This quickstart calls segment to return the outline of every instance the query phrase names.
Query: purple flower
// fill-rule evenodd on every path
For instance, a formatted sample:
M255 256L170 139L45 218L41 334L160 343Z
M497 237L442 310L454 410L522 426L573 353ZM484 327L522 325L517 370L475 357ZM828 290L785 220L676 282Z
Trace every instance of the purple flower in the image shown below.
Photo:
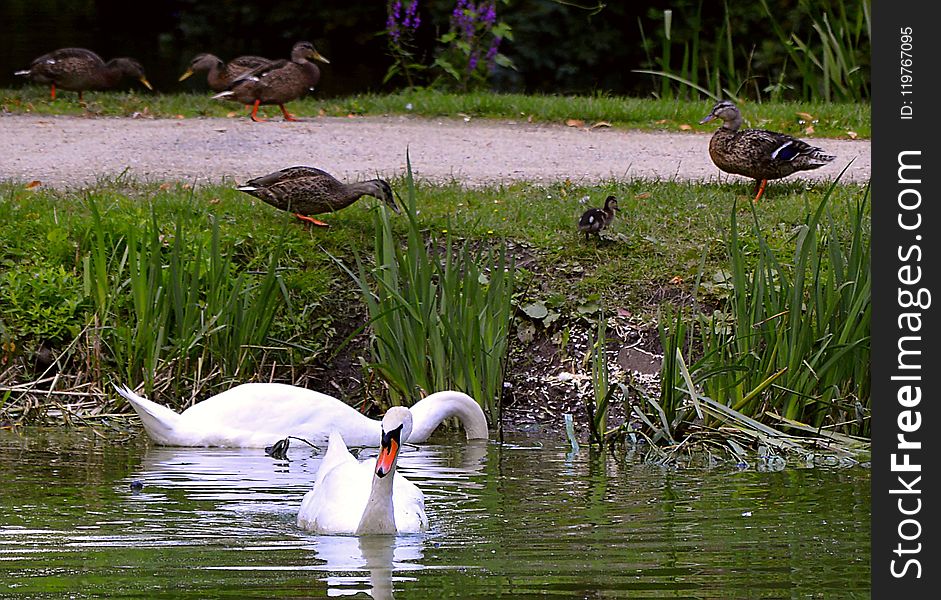
M493 69L495 65L495 58L498 51L499 44L502 40L501 36L495 36L486 54L486 60L490 68Z
M481 19L486 25L491 26L495 23L496 19L496 14L495 3L491 3L484 8Z
M418 7L418 0L413 0L408 6L405 13L405 17L403 21L403 24L406 28L417 29L420 23L420 18L417 13Z
M387 32L395 43L399 43L401 37L404 32L408 30L416 31L420 24L420 17L418 13L419 4L419 0L410 0L406 6L403 15L403 4L402 0L395 0L388 4L388 13L386 25Z

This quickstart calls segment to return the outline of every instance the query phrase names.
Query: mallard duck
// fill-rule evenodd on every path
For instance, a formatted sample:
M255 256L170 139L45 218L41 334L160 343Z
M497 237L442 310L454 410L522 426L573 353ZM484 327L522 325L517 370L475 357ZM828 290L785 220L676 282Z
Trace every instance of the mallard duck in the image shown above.
M294 166L253 179L236 188L282 210L293 212L298 219L320 226L329 226L311 216L336 211L346 207L365 195L369 195L381 200L398 212L391 186L384 179L375 179L361 182L345 183L339 181L327 172L313 167L301 166Z
M244 73L270 63L270 59L258 56L247 55L238 57L226 63L218 57L209 53L200 53L193 58L187 70L179 77L179 81L183 81L195 73L207 72L207 82L210 89L215 92L220 92L226 90L236 78Z
M799 171L816 169L834 160L835 156L827 154L820 148L783 133L754 129L739 130L743 122L741 114L736 105L729 101L719 101L700 122L705 123L719 117L724 123L712 137L709 146L710 157L720 170L756 179L753 202L757 203L764 191L768 180L782 178Z
M600 232L608 226L613 219L615 212L619 210L617 201L614 196L610 195L606 198L603 208L591 208L585 211L580 218L578 224L578 230L585 233L585 239L588 240L590 235L595 234L600 240Z
M78 92L79 101L83 101L83 90L104 90L116 87L124 77L131 77L138 80L149 89L153 89L146 78L141 64L135 60L127 57L114 58L107 62L91 50L80 48L62 48L43 55L35 59L28 69L15 72L16 75L25 76L36 82L51 84L51 99L55 99L57 86L61 89Z
M214 95L214 99L231 98L253 107L250 117L254 121L264 120L257 117L258 106L263 105L277 104L281 109L286 121L297 121L285 108L284 103L300 98L319 82L320 70L311 60L317 60L329 64L328 60L319 53L310 42L298 42L293 47L290 60L276 60L243 73L232 81L226 90Z

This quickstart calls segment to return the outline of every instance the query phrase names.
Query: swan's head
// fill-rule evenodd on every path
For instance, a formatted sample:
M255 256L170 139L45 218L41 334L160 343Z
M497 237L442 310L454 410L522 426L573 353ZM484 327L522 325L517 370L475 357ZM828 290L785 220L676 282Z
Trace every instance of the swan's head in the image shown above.
M412 415L408 408L402 407L392 407L386 413L381 422L382 431L380 443L380 451L376 464L376 476L381 478L393 471L397 460L402 441L408 439L412 430Z

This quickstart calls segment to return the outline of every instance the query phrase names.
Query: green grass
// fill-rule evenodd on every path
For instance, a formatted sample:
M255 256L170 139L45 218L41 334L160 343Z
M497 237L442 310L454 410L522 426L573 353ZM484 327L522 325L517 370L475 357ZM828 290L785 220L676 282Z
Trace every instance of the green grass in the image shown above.
M868 204L868 193L859 200L847 223L829 218L829 197L819 203L796 233L792 254L773 250L762 240L759 216L753 216L751 226L759 244L754 268L737 242L742 228L733 217L729 246L735 302L731 304L732 329L714 317L704 323L704 354L716 356L703 360L702 372L713 371L703 377L706 389L714 398L721 395L728 405L750 414L770 409L784 418L847 433L868 435L871 292ZM773 376L774 380L763 396L748 393ZM715 372L728 365L735 365L737 372Z
M257 369L262 354L254 350L266 347L273 320L281 308L285 286L277 270L281 247L278 242L258 270L236 267L237 255L231 248L222 249L219 219L210 217L207 224L179 212L169 231L158 218L159 207L151 205L150 221L145 227L131 226L122 231L106 224L96 198L90 194L86 199L93 224L83 246L87 248L82 261L83 293L92 299L93 311L87 334L95 351L88 356L97 368L109 362L118 381L143 381L146 393L151 395L157 382L168 385L174 397L221 379L232 382ZM203 375L203 364L212 366L208 374Z
M555 282L554 291L584 297L598 293L610 301L641 309L650 305L648 293L678 277L689 283L696 276L705 251L705 288L724 294L725 234L733 201L738 198L742 215L750 214L742 199L749 198L750 182L713 185L683 182L614 181L598 186L583 186L569 182L547 185L520 183L471 189L455 184L433 184L416 182L416 200L422 229L473 239L507 238L512 241L523 269L534 263L544 276ZM283 232L287 236L284 260L307 271L289 274L315 295L328 294L331 281L339 272L321 248L348 259L354 247L361 251L372 243L371 198L329 216L329 229L304 229L288 215L229 187L174 185L162 190L158 185L131 183L105 183L93 192L112 227L125 229L130 223L142 228L148 223L152 204L168 233L180 213L209 225L212 214L218 218L223 244L232 247L246 268L260 268ZM0 266L39 261L76 268L75 253L92 220L82 195L69 192L3 185L0 200ZM778 248L794 234L809 206L815 206L823 196L826 184L808 185L798 181L772 182L758 206L770 245ZM584 208L600 205L607 194L618 196L621 209L601 243L587 242L575 231L575 223ZM845 203L859 193L858 185L836 187L832 204L837 219L850 218ZM404 234L405 221L393 217L393 229ZM746 252L757 251L757 244L745 236ZM403 189L403 180L392 180L393 188Z
M772 247L765 238L764 216L755 211L741 220L738 211L731 211L727 250L733 294L715 312L687 317L680 312L667 311L659 326L664 352L659 403L653 403L662 418L658 426L648 421L651 438L684 439L692 432L704 433L725 428L768 444L776 451L812 452L813 441L805 448L789 437L792 431L851 453L864 447L870 432L870 378L871 280L869 200L868 188L847 206L848 218L833 218L833 198L829 193L814 206L806 206L806 216L788 245ZM758 247L752 251L742 236L747 234ZM725 439L715 445L726 447Z
M118 304L113 313L135 318L134 300L155 293L140 268L132 279L125 248L133 230L146 257L181 255L175 240L219 261L214 271L207 257L205 270L186 270L180 261L176 287L185 287L186 278L203 279L213 272L257 286L267 272L273 254L286 299L273 315L266 347L253 357L261 366L249 376L225 365L224 353L215 352L211 358L189 355L186 378L206 381L207 392L277 369L292 369L294 379L311 367L328 367L348 334L367 319L357 291L330 255L353 266L356 254L365 255L374 242L373 201L369 198L330 216L330 229L307 229L290 216L229 187L143 184L119 179L78 193L0 184L0 328L3 365L22 364L43 341L74 357L69 368L75 384L102 385L102 373L131 371L91 359L95 344L87 334L90 328L115 326L100 309L109 302ZM655 324L662 306L691 291L703 273L696 295L704 305L716 304L730 292L726 241L732 203L738 198L741 218L748 217L749 184L704 185L685 182L612 182L599 186L515 184L474 189L453 185L416 184L417 226L424 235L477 245L505 240L518 268L518 305L543 301L566 319L586 303L599 302L605 311L623 308ZM744 261L754 261L765 244L776 251L790 247L810 208L821 202L826 186L775 182L759 204L764 242L745 230L739 234ZM619 197L621 210L601 243L587 242L575 230L576 219L588 205L598 205L608 193ZM860 187L838 185L829 202L836 224L850 224ZM0 370L4 386L33 377L27 370ZM390 224L394 238L407 238L408 220L393 214ZM392 187L405 190L404 180L395 180ZM131 362L140 366L145 360L139 356Z
M322 99L315 96L289 103L288 109L298 117L341 116L411 115L424 117L479 118L563 124L571 120L583 121L585 127L605 122L613 127L658 131L714 131L715 124L698 125L712 107L713 101L628 98L601 94L589 96L541 96L479 92L461 94L420 89L387 94L363 94L347 97ZM74 94L64 93L51 102L46 87L27 86L0 90L0 108L6 112L18 113L123 116L166 118L224 117L247 119L248 111L238 104L211 99L210 94L127 92L91 92L85 95L86 107L80 106ZM871 111L869 103L783 102L746 103L741 106L747 126L771 129L804 137L869 138L871 134ZM276 107L262 107L260 114L280 120L280 110ZM809 125L813 127L813 133L806 132ZM813 117L808 123L806 115Z
M491 240L483 244L466 239L456 244L453 232L425 232L417 219L416 190L409 163L402 211L407 229L404 244L400 233L393 231L389 210L382 206L374 218L375 235L372 262L368 266L357 252L355 272L338 259L338 264L356 282L369 315L371 364L387 384L392 403L410 405L417 398L437 390L452 389L463 391L478 401L493 423L500 423L499 411L504 379L516 273L512 256L508 256L505 240Z
M743 35L737 11L742 8L724 1L721 27L702 27L704 5L700 2L696 11L663 10L661 27L646 31L639 21L641 39L647 54L646 68L633 71L654 76L654 95L660 98L726 98L738 101L745 98L777 101L782 98L798 98L809 101L867 102L871 96L869 63L871 22L868 0L801 0L790 8L797 23L810 23L799 35L791 26L781 24L766 0L761 0L763 20L752 25L752 30ZM763 27L767 42L755 44L754 27Z
M117 359L122 354L101 346L93 331L118 324L111 315L122 315L128 345L134 340L135 323L157 322L133 306L159 289L148 282L157 262L131 276L128 240L135 235L147 261L159 256L179 272L162 286L185 291L186 281L196 280L218 307L222 289L205 282L216 272L256 289L273 268L282 283L265 344L234 340L235 360L217 348L182 340L188 329L177 327L178 347L201 349L162 375L166 387L170 372L190 390L199 382L204 393L220 391L235 382L277 374L299 381L350 357L347 336L368 319L359 292L331 255L351 266L375 244L374 200L367 198L329 217L331 228L307 228L288 215L229 187L145 184L121 179L76 192L0 184L0 276L17 284L0 286L0 380L5 387L39 377L24 366L41 341L50 342L66 366L58 381L59 388L101 389L115 373L137 374L146 357ZM718 305L732 290L728 259L729 214L737 198L739 219L750 219L750 183L715 185L674 182L612 182L590 187L564 182L551 185L515 184L474 189L418 181L415 188L416 228L423 236L477 249L503 240L517 267L517 306L542 302L559 315L558 325L580 318L579 306L597 302L604 311L627 310L654 326L665 309L678 304L689 309L690 293L705 310ZM738 242L743 262L753 265L767 248L787 254L811 210L825 197L826 184L807 185L796 181L772 183L757 208L762 225L761 238L743 227ZM621 210L600 243L580 236L574 226L585 207L599 205L607 194L618 196ZM828 203L834 224L851 228L861 187L837 185ZM189 329L205 335L214 328L183 309L178 320L168 318L167 340L173 323L200 322ZM408 240L410 226L407 217L390 215L391 239ZM253 370L241 373L232 364L249 345ZM183 252L202 255L203 270L178 260ZM390 182L401 194L407 183L401 179ZM246 313L258 315L247 299ZM515 323L528 319L519 312Z

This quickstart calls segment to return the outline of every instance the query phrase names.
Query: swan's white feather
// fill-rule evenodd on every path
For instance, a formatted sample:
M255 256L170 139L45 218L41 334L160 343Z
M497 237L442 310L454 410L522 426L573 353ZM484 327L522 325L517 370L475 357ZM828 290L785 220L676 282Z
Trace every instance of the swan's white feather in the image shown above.
M325 445L331 432L336 430L351 447L377 446L381 431L380 422L370 418L338 399L306 388L276 383L247 383L235 387L198 403L180 413L146 399L126 387L114 387L134 407L151 439L160 445L186 446L266 447L288 436L301 437L317 445ZM450 417L459 417L469 439L486 439L488 435L486 419L478 404L466 394L453 391L442 391L429 396L410 407L415 428L407 441L418 443L425 441L443 420Z
M340 434L335 432L330 436L328 449L323 458L312 490L305 495L298 514L297 522L300 527L316 533L327 534L357 534L372 489L377 459L373 458L359 462L348 450ZM392 495L395 529L397 533L416 533L427 529L428 521L425 510L423 493L416 485L397 472L393 475Z

